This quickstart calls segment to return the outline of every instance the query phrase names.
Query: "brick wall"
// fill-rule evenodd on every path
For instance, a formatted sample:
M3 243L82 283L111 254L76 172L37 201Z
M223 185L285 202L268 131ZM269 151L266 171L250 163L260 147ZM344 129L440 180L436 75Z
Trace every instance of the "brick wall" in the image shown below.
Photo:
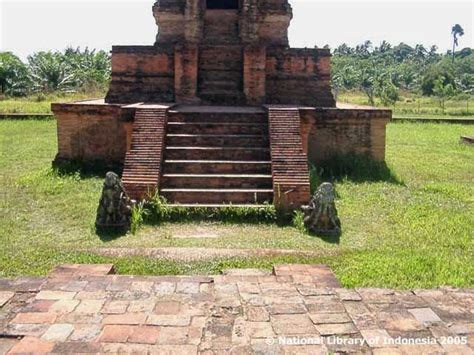
M305 105L310 106L331 107L335 107L335 101L331 91L330 60L330 51L322 49L299 49L279 47L271 47L267 49L266 72L266 103L271 104Z
M386 125L390 120L392 114L390 110L361 109L329 109L319 108L313 109L307 108L300 111L302 119L302 130L304 146L310 162L316 164L336 154L346 154L353 153L370 155L374 160L383 161L385 158L385 151Z
M266 81L266 75L265 71L266 67L266 48L261 46L246 46L244 49L244 92L248 104L255 105L264 103L265 97Z
M111 105L95 105L91 104L87 105L75 104L53 104L52 109L57 119L58 141L58 153L56 158L56 162L71 160L76 160L84 162L86 164L94 164L98 163L113 166L123 162L127 148L127 126L131 126L126 121L119 106Z
M196 103L199 101L197 97L198 64L199 56L199 47L196 45L190 44L186 45L175 46L175 101L181 103Z
M105 102L113 103L160 102L173 102L174 98L175 74L174 46L162 46L158 47L148 46L114 46L112 52L112 79L107 97Z

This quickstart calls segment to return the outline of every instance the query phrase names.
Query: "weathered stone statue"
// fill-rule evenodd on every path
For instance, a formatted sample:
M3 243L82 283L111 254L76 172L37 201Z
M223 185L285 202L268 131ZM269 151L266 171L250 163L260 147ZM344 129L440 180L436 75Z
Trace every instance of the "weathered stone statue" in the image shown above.
M303 206L304 216L304 224L309 231L319 235L328 236L338 236L341 232L341 224L337 214L337 211L335 205L335 190L332 184L327 182L320 185L320 186L311 200L308 206Z
M96 229L98 232L111 231L117 231L125 232L130 230L132 209L132 202L124 190L120 179L118 175L112 172L108 172L104 183L102 193L97 212L96 225Z

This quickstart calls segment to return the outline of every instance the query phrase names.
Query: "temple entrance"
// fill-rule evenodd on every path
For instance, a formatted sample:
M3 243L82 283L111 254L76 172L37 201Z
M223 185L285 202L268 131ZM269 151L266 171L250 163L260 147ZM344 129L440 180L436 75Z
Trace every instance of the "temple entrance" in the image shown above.
M204 16L204 27L203 44L200 48L198 71L198 96L205 103L211 104L215 103L226 104L241 104L244 102L243 93L243 56L239 30L239 0L206 0L207 9Z
M198 95L204 103L213 104L223 104L236 105L244 103L243 88L243 54L241 45L231 45L227 44L218 46L201 46L199 57L198 86Z
M207 5L207 9L212 10L212 9L231 10L235 10L239 9L239 0L207 0L206 5Z

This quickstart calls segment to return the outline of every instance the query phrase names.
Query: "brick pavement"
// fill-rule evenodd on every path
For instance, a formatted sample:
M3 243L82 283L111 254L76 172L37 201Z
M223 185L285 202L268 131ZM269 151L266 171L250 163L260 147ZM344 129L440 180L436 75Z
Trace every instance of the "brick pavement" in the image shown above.
M272 275L256 270L231 270L224 275L209 277L138 277L114 275L113 265L65 265L57 268L46 278L21 278L13 280L0 280L0 353L88 353L213 354L319 354L352 352L359 353L388 354L448 353L457 354L473 354L474 342L474 290L449 288L405 291L367 288L351 290L342 288L330 269L320 265L283 265L275 267Z

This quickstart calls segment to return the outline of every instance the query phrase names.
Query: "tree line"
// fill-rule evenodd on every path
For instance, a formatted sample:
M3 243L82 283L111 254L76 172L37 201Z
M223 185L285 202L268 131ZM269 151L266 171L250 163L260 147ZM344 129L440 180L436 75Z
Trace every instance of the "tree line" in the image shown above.
M377 97L386 105L394 104L399 98L401 90L428 96L434 95L440 98L440 102L452 97L468 98L472 95L474 86L474 53L470 47L457 51L449 51L444 54L438 53L436 45L426 49L423 45L410 46L404 43L394 46L385 41L374 47L370 40L354 47L343 44L333 50L332 69L333 90L336 96L343 90L359 90L367 95L369 103L374 104ZM111 76L111 61L109 52L68 48L62 52L38 52L28 57L25 63L12 53L6 52L0 53L0 96L24 96L34 93L89 91L105 91Z
M404 43L394 46L385 41L381 42L378 46L374 46L369 40L364 43L353 47L343 44L333 50L333 78L333 88L336 96L343 90L359 90L367 95L369 103L374 104L375 98L379 98L386 105L394 104L398 100L401 90L427 96L435 95L442 100L456 96L467 98L473 93L474 83L474 54L471 48L465 48L455 52L449 51L444 54L439 54L436 46L426 48L420 44L413 47Z
M25 63L11 52L0 52L0 93L4 96L24 96L34 93L68 92L81 91L91 91L104 90L110 80L111 66L110 56L107 52L76 48L69 48L62 52L38 52L28 57Z

